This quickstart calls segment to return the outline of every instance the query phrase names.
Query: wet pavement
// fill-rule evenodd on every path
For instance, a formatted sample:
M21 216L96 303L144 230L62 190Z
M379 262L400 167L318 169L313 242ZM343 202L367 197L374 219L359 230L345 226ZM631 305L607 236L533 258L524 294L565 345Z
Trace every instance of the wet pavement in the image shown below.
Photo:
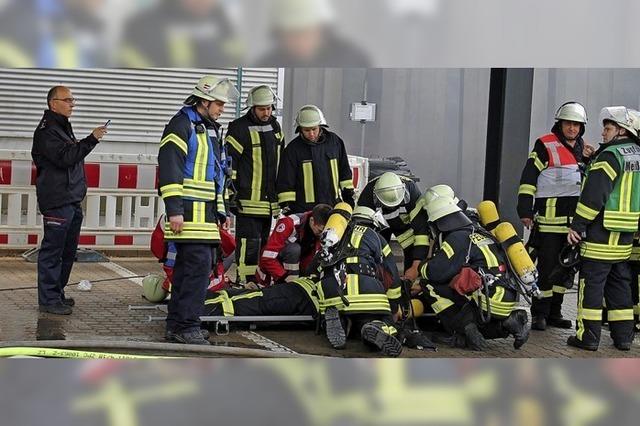
M153 258L115 258L109 263L77 263L72 271L71 282L87 279L93 282L91 291L79 291L75 285L68 288L67 296L75 298L76 304L72 315L62 316L38 313L36 285L36 265L15 257L0 259L0 342L6 344L12 341L33 341L35 347L38 341L45 341L164 342L164 321L148 321L149 315L163 316L163 312L152 310L129 310L129 305L150 306L142 297L141 278L121 278L151 273L162 273L161 265ZM307 354L336 357L364 357L377 356L356 340L349 340L346 350L338 351L331 349L323 336L315 334L314 325L260 325L254 329L244 326L233 325L229 335L219 336L212 332L211 343L219 347L268 350L277 354ZM488 341L489 349L483 352L452 348L439 343L437 352L404 349L402 357L489 357L508 358L635 357L640 356L640 339L636 338L635 347L629 352L621 352L613 348L607 329L603 329L603 336L599 352L589 352L567 347L565 341L574 331L550 328L544 332L532 331L529 342L520 350L513 350L511 338ZM566 295L564 316L574 319L576 314L576 293ZM114 278L123 279L101 282L97 280Z

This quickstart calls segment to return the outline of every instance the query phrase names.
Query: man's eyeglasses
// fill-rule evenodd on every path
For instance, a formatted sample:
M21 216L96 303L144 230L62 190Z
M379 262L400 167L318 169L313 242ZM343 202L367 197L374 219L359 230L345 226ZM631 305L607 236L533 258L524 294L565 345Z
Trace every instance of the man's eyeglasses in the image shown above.
M57 100L62 101L69 104L73 104L76 103L77 99L75 98L69 97L71 98L55 98L52 100Z

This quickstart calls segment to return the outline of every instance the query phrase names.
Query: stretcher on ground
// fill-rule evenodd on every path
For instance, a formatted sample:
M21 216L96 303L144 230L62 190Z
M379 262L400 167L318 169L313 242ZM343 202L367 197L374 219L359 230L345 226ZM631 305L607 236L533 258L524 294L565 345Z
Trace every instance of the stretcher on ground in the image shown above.
M201 316L200 319L203 323L214 323L214 330L217 335L225 335L229 333L229 329L230 323L236 323L247 324L251 330L256 329L258 324L273 323L313 323L317 320L311 315L281 315L277 316ZM128 310L153 310L167 313L167 305L143 305L137 306L133 305L129 305ZM164 321L166 316L159 316L147 315L147 322Z

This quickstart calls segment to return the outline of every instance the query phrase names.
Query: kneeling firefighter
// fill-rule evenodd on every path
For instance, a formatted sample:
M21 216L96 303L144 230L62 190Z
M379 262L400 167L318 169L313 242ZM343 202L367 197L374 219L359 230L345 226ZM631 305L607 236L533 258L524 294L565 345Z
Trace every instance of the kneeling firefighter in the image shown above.
M506 253L490 232L475 224L463 213L453 197L435 195L426 199L426 207L434 239L438 241L440 247L429 261L422 262L419 268L426 298L447 332L451 333L457 346L465 346L475 350L483 350L486 346L486 339L514 337L514 348L518 349L527 341L529 333L526 310L515 309L518 299L518 287L508 273L508 263Z
M397 339L398 330L394 321L394 315L397 315L401 293L399 274L388 243L376 230L380 223L375 211L369 208L360 206L354 210L351 220L347 223L350 207L345 203L339 203L334 210L334 215L343 215L342 226L334 226L331 218L323 236L323 249L321 253L320 270L321 278L318 288L320 311L324 314L327 339L336 350L346 347L346 339L352 329L356 329L366 345L381 352L385 356L398 357L402 350L401 341Z

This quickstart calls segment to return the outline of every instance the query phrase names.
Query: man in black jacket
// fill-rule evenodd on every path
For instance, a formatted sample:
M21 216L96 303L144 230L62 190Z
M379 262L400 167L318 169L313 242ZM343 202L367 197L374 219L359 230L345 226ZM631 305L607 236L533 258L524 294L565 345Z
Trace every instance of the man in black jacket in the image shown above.
M75 137L69 120L76 102L69 88L62 86L54 86L48 93L47 99L48 107L34 133L32 152L32 157L37 169L36 188L39 209L43 217L44 234L38 257L38 291L39 311L65 315L71 314L74 299L65 297L64 288L68 282L77 248L83 216L80 204L86 195L87 188L84 170L84 158L90 153L107 131L106 126L101 126L94 129L91 135L79 141Z
M285 148L279 165L276 186L280 206L292 213L303 213L312 209L316 204L321 203L333 206L341 200L353 206L354 202L354 188L352 178L352 174L343 140L336 134L328 130L328 125L321 110L316 105L305 105L299 111L295 119L296 131L299 135L290 142Z
M236 215L236 260L239 282L255 281L255 275L262 248L266 244L271 228L272 217L277 217L280 211L277 201L276 186L276 177L279 161L284 144L284 137L280 126L273 114L277 98L273 90L268 85L260 85L250 89L246 102L249 109L245 115L233 121L229 125L226 141L228 153L232 159L232 178L235 190L233 196L234 202L231 211Z

